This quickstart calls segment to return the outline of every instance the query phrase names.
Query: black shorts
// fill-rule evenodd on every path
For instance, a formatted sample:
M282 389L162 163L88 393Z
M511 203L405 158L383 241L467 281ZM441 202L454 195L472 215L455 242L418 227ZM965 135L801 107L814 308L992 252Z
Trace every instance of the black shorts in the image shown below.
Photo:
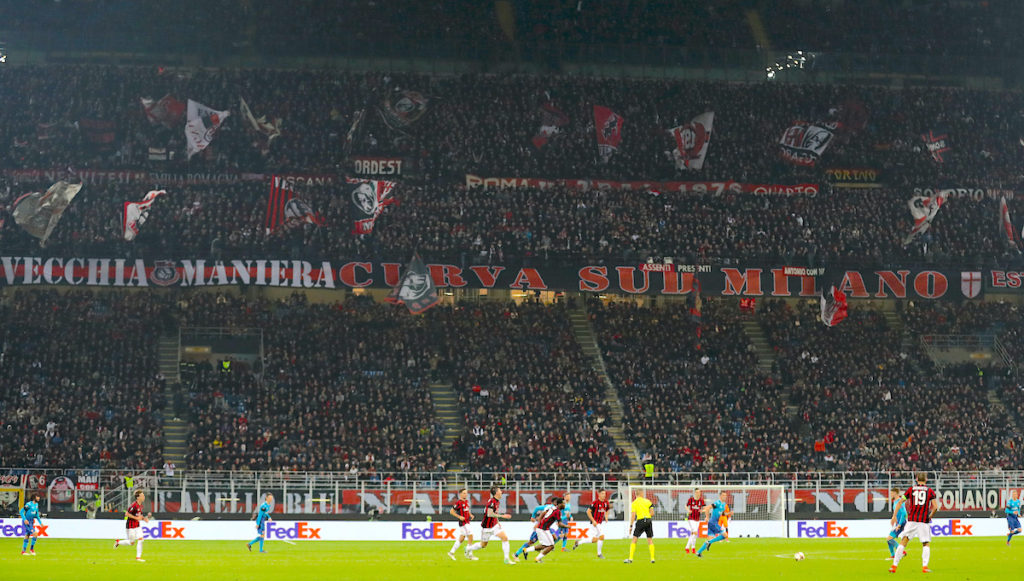
M653 524L651 519L647 518L643 518L636 521L632 537L637 538L643 534L646 534L648 538L653 538Z

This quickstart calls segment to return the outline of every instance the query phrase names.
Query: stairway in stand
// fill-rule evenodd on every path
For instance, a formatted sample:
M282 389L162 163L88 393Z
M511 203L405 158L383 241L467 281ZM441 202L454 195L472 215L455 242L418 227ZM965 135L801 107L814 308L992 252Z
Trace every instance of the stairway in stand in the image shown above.
M445 450L451 450L454 442L464 431L464 417L451 383L431 382L429 386L432 402L436 416L446 429L442 441ZM464 461L459 459L448 466L448 472L457 472L465 470L466 466Z
M604 384L605 388L605 402L609 409L611 423L608 427L608 432L612 437L616 447L626 451L630 467L637 467L640 463L640 455L638 449L626 436L623 429L624 421L624 410L617 389L609 376L588 314L585 308L578 308L569 312L574 335L584 354L590 362L593 369Z
M184 413L180 380L180 344L178 335L165 335L160 338L158 349L159 353L159 369L165 380L164 394L165 398L165 407L163 423L164 444L163 451L164 459L173 463L179 469L183 469L185 465L185 456L187 452L188 422L180 418Z

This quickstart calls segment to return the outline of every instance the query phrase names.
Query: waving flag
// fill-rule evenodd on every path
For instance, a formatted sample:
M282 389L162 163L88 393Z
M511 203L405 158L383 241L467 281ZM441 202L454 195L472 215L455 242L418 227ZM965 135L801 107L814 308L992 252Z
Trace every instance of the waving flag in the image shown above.
M16 223L33 236L40 239L40 245L45 246L48 239L59 222L64 211L83 187L82 183L72 184L62 180L55 183L44 193L36 192L23 195L14 201L12 213Z
M147 118L151 124L160 124L170 129L178 126L186 110L186 105L170 95L166 95L158 101L148 98L140 98L141 103Z
M354 221L353 234L370 234L373 230L375 221L380 215L385 207L398 202L391 195L396 183L390 181L347 178L347 182L352 185L351 196L353 207Z
M435 285L426 266L417 253L413 257L399 283L389 294L385 299L389 302L405 305L412 314L419 314L437 305L440 301Z
M834 136L835 123L817 125L801 121L796 121L786 130L779 142L783 159L795 165L814 166L831 143Z
M413 124L427 112L430 98L416 91L403 90L392 93L384 99L379 111L384 122L393 129L403 129Z
M188 119L185 129L188 157L190 159L195 154L207 148L212 141L216 133L223 123L230 115L230 111L226 110L221 111L213 109L190 99L187 106Z
M598 150L603 162L607 162L618 149L621 142L624 120L621 116L604 106L594 105L593 110Z
M714 112L706 112L695 117L689 124L676 127L669 131L676 142L676 148L673 152L677 169L687 169L698 170L702 169L712 134L712 129L714 118Z
M1000 222L1006 237L1008 243L1019 253L1020 249L1017 243L1018 241L1016 233L1012 225L1005 196L1001 198L1000 205Z
M847 296L836 287L832 285L828 291L822 293L820 300L821 314L821 320L827 327L833 327L843 320L848 316Z
M952 149L950 145L948 134L944 131L930 131L920 136L925 144L928 151L936 163L944 163L944 154Z
M140 228L147 220L152 205L158 196L166 194L166 190L157 190L153 191L149 191L141 202L124 202L122 221L123 227L123 236L126 241L133 241L138 234Z
M265 230L269 233L282 225L295 225L305 223L321 226L325 223L323 218L305 201L297 197L293 189L294 182L286 178L278 176L272 176L265 219Z
M910 232L903 241L903 245L906 246L918 236L928 230L933 220L940 208L945 202L949 194L949 190L942 190L932 197L920 196L916 196L909 200L908 205L914 219L914 224Z
M561 132L561 128L569 123L569 119L567 115L550 103L546 103L540 107L541 125L537 133L532 139L532 143L536 149L541 150L550 140L555 135Z
M251 128L257 133L262 135L265 139L260 148L262 153L265 155L269 152L269 148L272 141L281 134L281 119L277 118L272 122L267 121L265 115L258 118L255 117L244 99L240 97L240 109L242 116Z

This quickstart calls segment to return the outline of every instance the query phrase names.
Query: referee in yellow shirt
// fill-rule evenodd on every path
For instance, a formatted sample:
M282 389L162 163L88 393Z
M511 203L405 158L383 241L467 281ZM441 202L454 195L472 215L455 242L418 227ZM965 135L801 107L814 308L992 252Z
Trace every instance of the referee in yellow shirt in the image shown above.
M636 548L637 541L641 534L646 534L651 563L655 563L655 550L653 542L653 533L652 514L651 510L652 504L650 500L634 491L634 498L630 506L630 526L633 530L631 543L629 553L629 558L624 561L626 563L632 563Z

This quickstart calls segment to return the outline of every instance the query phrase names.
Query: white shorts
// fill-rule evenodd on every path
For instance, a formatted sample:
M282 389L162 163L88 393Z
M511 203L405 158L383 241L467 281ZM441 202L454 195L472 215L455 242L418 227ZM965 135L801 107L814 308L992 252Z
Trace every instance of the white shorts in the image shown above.
M699 535L701 521L687 520L688 524L690 535Z
M455 537L457 538L461 536L468 537L472 536L469 525L465 525L459 526L456 528Z
M931 527L930 523L924 523L908 521L905 526L903 531L900 535L900 539L905 538L909 539L916 537L923 543L931 542Z
M604 523L599 524L595 525L591 523L588 528L588 534L592 540L593 539L600 537L604 535L603 531Z
M481 532L481 542L487 542L493 536L503 532L500 522L495 525L495 527L482 529Z
M126 540L133 542L143 540L142 528L140 525L139 527L128 529L126 529Z
M550 530L546 530L537 528L535 532L537 536L537 542L544 546L554 546L554 539Z

